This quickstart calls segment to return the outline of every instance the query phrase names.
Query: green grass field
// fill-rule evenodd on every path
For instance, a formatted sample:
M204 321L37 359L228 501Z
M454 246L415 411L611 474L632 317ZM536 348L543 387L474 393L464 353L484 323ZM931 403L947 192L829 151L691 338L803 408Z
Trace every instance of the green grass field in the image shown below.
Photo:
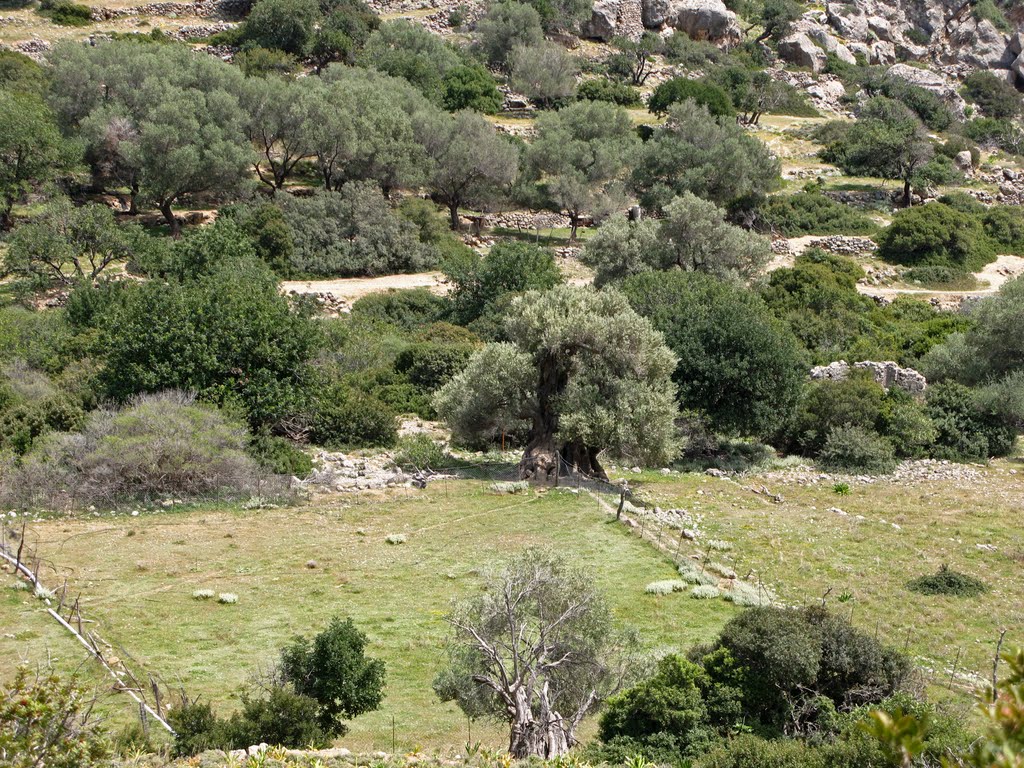
M387 696L381 710L357 719L341 744L356 751L391 750L392 716L400 750L458 751L467 740L467 723L454 706L437 701L430 685L443 659L444 615L451 600L475 593L489 564L530 544L550 546L592 570L620 621L639 628L650 651L661 653L711 638L736 609L729 602L690 599L685 593L659 597L644 594L646 583L674 577L672 560L608 515L590 495L562 491L503 497L472 481L435 482L427 491L325 498L301 507L254 511L202 509L128 516L47 520L33 524L30 537L49 566L43 573L46 584L59 584L66 576L103 637L126 648L143 665L227 711L236 705L236 689L275 658L276 649L296 633L313 634L334 614L353 617L370 638L370 652L388 662ZM714 478L699 474L630 474L630 483L645 499L702 516L703 538L729 541L731 550L711 553L712 559L765 581L787 605L826 600L835 610L852 613L853 622L911 653L927 673L933 695L953 699L966 710L972 682L958 675L951 694L946 691L951 665L982 678L989 674L998 629L1007 628L1006 648L1024 643L1024 530L1019 515L1024 503L1024 462L1009 459L980 470L980 478L913 483L852 481L849 496L836 495L829 480L810 484L811 474ZM5 588L0 599L0 650L5 678L18 658L36 663L50 657L61 670L81 669L88 680L102 680L79 646L63 633L30 595ZM992 589L980 598L924 597L905 590L907 580L936 570L942 562L984 580ZM130 722L134 711L128 698L106 696L103 709L117 722ZM505 739L500 727L475 723L471 738L499 748ZM192 599L192 591L202 588L239 595L235 606ZM704 546L684 542L682 557L699 555ZM385 537L400 532L407 543L389 546ZM773 502L763 488L784 499Z
M191 695L200 694L224 711L235 705L236 687L275 658L276 649L296 633L314 633L334 614L353 617L370 638L370 652L386 660L388 667L387 697L380 711L358 718L342 743L354 750L390 750L393 716L399 749L459 749L467 741L467 723L454 705L439 703L430 685L443 659L444 615L452 599L475 593L481 583L481 572L504 555L531 545L550 546L592 569L620 620L638 627L652 651L681 649L713 635L735 609L724 601L711 605L679 595L659 598L643 594L646 583L675 575L672 562L608 517L590 496L559 492L526 496L498 496L479 483L465 481L433 484L429 491L388 496L344 498L331 503L279 510L160 513L152 516L48 521L31 529L41 555L58 566L44 574L46 584L57 583L67 575L73 591L82 591L85 617L97 620L100 633L171 683L181 680ZM26 593L5 589L0 605L0 655L5 659L45 660L48 649L61 669L79 668L86 656ZM236 605L193 600L192 591L203 587L240 596ZM474 723L473 739L501 747L505 738L499 729ZM130 719L131 701L123 697L105 701ZM388 545L386 536L404 532L406 544ZM12 663L4 662L3 677L10 675Z

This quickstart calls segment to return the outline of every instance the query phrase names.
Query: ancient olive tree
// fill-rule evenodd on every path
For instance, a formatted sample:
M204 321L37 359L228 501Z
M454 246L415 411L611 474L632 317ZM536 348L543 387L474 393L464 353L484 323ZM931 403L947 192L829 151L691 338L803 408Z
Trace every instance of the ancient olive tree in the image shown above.
M546 40L534 45L521 45L514 48L509 57L510 83L516 90L524 94L542 108L552 107L572 97L576 89L576 77L579 71L578 63L560 44Z
M253 163L253 168L260 181L274 192L282 188L297 164L312 153L309 138L304 128L306 117L302 103L299 99L300 86L291 80L277 77L247 78L241 94L241 102L246 115L245 126L246 134L259 155Z
M584 717L620 688L633 665L635 644L630 638L614 631L610 613L600 592L595 589L592 575L569 565L564 559L533 548L518 555L490 576L483 594L455 606L447 618L452 627L448 665L435 681L435 690L443 700L455 700L468 717L488 717L510 725L509 752L513 758L557 758L577 743L575 733Z
M643 272L677 270L708 273L721 277L753 278L768 263L771 253L768 239L725 221L725 212L714 204L685 191L665 206L663 219L628 223L624 217L612 220L603 225L587 244L583 254L583 261L596 270L595 282L600 285Z
M437 114L424 123L421 133L423 144L428 154L435 162L427 185L435 200L448 208L452 230L460 229L458 209L466 204L485 205L500 197L502 193L515 179L518 171L518 150L516 146L496 132L493 126L477 113L459 112L452 116Z
M625 207L626 197L622 178L639 140L634 132L630 116L625 109L608 103L582 101L557 112L546 113L537 119L537 135L527 151L527 162L537 177L537 186L548 208L567 214L570 221L570 239L575 240L581 218L588 213L597 220Z
M588 287L558 286L544 292L530 291L512 303L505 336L523 356L515 356L516 365L529 358L531 382L528 398L513 393L522 377L509 376L509 391L500 401L518 405L517 417L530 421L520 472L523 478L550 479L559 471L575 471L601 476L605 475L597 457L603 450L639 463L658 463L671 458L674 448L674 419L677 413L671 376L677 362L660 334L632 310L624 297L615 290L597 291ZM460 405L455 409L439 408L450 422L467 426L462 409L474 409L482 390L493 400L500 399L491 391L480 388L472 372L482 373L476 364L487 348L471 358L467 372L451 381L438 396ZM493 429L486 421L480 428Z
M536 46L544 39L539 13L530 5L512 0L504 0L490 6L486 14L475 24L474 46L490 66L500 70L507 69L509 55L518 46Z
M731 120L715 118L702 106L688 100L669 107L668 119L641 148L633 173L632 183L643 205L650 209L660 209L674 197L686 191L723 206L747 199L755 199L776 188L780 181L780 163L762 142Z

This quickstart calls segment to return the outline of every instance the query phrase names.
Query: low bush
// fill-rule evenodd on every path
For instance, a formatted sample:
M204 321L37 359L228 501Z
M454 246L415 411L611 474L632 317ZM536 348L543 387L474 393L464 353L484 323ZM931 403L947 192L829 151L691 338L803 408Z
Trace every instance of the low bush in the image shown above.
M650 583L645 586L645 593L656 595L666 595L678 592L685 592L688 588L688 584L681 580L664 580Z
M949 595L965 597L975 597L989 590L985 583L974 577L950 569L947 565L943 564L935 574L922 576L908 582L907 587L910 591L926 595Z
M985 231L1000 253L1020 255L1024 253L1024 216L1018 206L999 205L988 208L981 214L980 218Z
M911 266L942 266L974 272L980 269L995 258L995 251L980 221L969 215L941 203L933 203L902 210L896 216L892 224L880 235L878 254L884 261Z
M66 496L79 501L116 502L132 499L181 498L240 498L248 495L256 485L259 474L255 463L246 452L249 437L245 428L229 420L213 406L196 403L191 396L175 392L138 396L120 411L102 410L91 413L81 433L54 433L45 438L25 457L17 477L21 492L15 503L41 502L52 506Z
M89 6L65 0L42 0L38 10L39 14L48 18L56 25L78 27L87 26L93 23L92 11Z
M353 318L361 318L372 319L393 324L405 330L413 330L436 321L441 317L447 305L445 299L432 293L426 287L400 290L390 290L365 296L353 303L351 313Z
M326 386L316 398L310 426L310 439L316 444L328 447L370 446L385 447L393 446L397 439L397 420L395 412L379 399L340 382Z
M867 216L820 193L804 191L793 195L776 195L769 197L758 210L758 227L764 231L777 232L788 237L808 235L872 235L878 230L878 225Z
M896 467L895 454L892 444L872 431L862 427L850 426L835 427L829 432L817 459L819 465L830 470L884 474L891 472Z
M665 115L673 104L691 100L704 107L715 117L735 115L735 109L729 96L724 90L713 84L684 78L674 78L658 85L648 100L648 109L655 115Z
M394 463L399 467L406 470L438 469L450 464L452 460L442 445L429 436L424 434L402 437L398 442Z
M605 78L584 81L577 90L577 99L584 100L608 102L625 107L636 107L642 103L638 89L632 86Z
M274 474L292 476L302 479L308 477L313 468L312 458L298 446L288 439L265 434L261 434L252 438L249 447L249 452L261 467Z
M971 73L964 81L964 94L967 99L979 107L986 117L998 119L1009 119L1019 116L1022 110L1021 98L1019 93L1005 78L1001 78L989 71L982 70Z
M978 393L958 383L947 381L941 381L928 387L926 399L927 412L937 431L931 455L936 458L956 460L986 460L994 456L1004 456L1011 452L1016 439L1016 430L998 415L981 410Z
M971 290L977 287L978 281L971 272L946 266L919 266L908 269L902 276L906 282L925 288L952 290Z

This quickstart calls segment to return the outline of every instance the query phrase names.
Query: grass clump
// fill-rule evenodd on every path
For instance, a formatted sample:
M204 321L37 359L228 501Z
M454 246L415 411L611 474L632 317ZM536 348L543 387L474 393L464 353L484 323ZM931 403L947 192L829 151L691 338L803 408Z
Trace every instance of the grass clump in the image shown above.
M705 584L694 587L690 594L691 598L698 599L704 599L708 600L718 598L721 594L720 590L715 586Z
M696 565L688 561L685 561L679 565L678 569L681 579L688 584L710 586L717 585L718 581L716 577L709 573L696 567Z
M407 539L406 534L390 534L385 539L386 543L390 545L400 545L406 543Z
M680 580L663 580L649 583L645 588L645 593L657 595L665 595L677 592L685 592L689 585L684 581Z
M219 603L224 604L236 604L238 601L238 595L233 593L220 593L217 599Z
M742 607L769 606L774 603L774 595L765 587L737 580L733 582L731 590L723 594L724 599Z
M198 600L205 600L213 598L215 594L214 590L206 589L198 589L192 592L192 598Z
M514 482L498 482L492 483L489 487L492 492L504 495L512 495L520 493L524 493L528 491L530 487L528 481L518 481Z
M988 586L979 579L950 569L947 565L943 563L937 573L919 577L908 582L907 587L910 591L926 595L950 595L964 597L971 597L980 595L988 591Z
M10 585L10 588L16 591L27 591L31 588L28 583L20 580L18 580Z

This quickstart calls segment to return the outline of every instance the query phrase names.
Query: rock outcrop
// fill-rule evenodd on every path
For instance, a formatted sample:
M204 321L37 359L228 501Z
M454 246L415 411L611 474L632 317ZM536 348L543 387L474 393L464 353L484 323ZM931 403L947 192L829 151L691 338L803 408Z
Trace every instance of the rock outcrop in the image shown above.
M581 32L584 37L606 41L617 36L638 38L645 29L658 31L671 30L682 31L695 40L704 40L717 44L731 44L739 41L742 37L736 14L729 10L721 0L595 0L591 19L583 25Z
M851 366L845 361L841 360L825 366L819 366L812 369L810 373L810 378L816 380L828 380L837 381L846 379L850 374L851 370L866 370L870 372L875 381L886 389L896 387L912 394L922 394L926 388L927 382L924 376L912 368L904 368L892 361L879 362L871 361L863 361L855 363Z

